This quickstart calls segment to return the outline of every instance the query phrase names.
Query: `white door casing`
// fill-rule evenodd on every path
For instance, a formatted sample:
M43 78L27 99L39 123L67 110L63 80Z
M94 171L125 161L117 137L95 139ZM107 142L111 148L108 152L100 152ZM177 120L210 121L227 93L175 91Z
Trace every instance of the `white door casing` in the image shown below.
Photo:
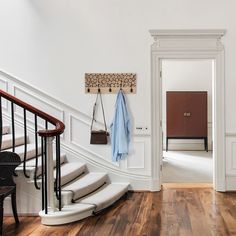
M225 159L225 112L224 89L224 47L221 41L221 37L225 35L226 30L149 30L155 42L151 45L151 124L152 135L151 133L152 157L152 191L159 191L161 188L161 165L160 165L162 157L162 132L161 121L162 117L161 88L161 59L210 59L214 61L215 67L213 82L213 135L213 186L216 191L225 191L226 187L225 178L226 180Z

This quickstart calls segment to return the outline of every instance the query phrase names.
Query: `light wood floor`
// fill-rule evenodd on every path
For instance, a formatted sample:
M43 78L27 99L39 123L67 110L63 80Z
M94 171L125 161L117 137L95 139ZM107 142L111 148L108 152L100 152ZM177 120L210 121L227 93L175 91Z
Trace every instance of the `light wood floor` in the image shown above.
M96 216L91 217L81 221L61 226L50 227L41 225L39 217L20 217L20 226L17 228L14 227L14 221L12 217L4 217L4 235L41 236L59 236L63 235L73 236L77 235L84 236L111 236L115 235L128 236L156 236L160 235L177 236L206 236L215 235L219 236L236 235L236 193L218 193L208 187L202 188L182 188L179 186L175 189L172 185L171 189L165 186L161 192L150 193L148 192L136 193L129 192L126 198L121 199L118 203Z

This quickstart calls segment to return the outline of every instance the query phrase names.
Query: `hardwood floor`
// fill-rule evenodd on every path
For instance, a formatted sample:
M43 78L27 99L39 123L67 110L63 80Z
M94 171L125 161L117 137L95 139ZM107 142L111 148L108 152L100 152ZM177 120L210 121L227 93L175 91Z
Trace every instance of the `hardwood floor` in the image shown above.
M151 193L147 192L135 193L129 192L127 198L123 198L116 204L98 215L86 219L81 221L61 226L48 226L40 225L40 217L20 217L20 226L15 228L13 217L4 217L4 227L3 229L4 235L39 236L59 236L63 235L73 236L77 235L82 236L114 236L118 235L125 236L135 236L139 235L148 236L156 236L161 235L166 236L206 236L215 235L219 236L236 235L236 193L220 193L216 192L210 188L174 188L173 186L170 188L166 187L160 192Z

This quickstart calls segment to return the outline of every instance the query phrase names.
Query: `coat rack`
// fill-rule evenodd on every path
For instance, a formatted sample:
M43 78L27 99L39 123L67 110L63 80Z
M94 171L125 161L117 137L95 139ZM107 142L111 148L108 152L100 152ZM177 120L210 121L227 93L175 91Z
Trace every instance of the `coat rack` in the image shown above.
M136 93L136 74L130 73L85 73L85 92L88 93L96 93L100 90L101 93L116 93L121 89L126 93Z

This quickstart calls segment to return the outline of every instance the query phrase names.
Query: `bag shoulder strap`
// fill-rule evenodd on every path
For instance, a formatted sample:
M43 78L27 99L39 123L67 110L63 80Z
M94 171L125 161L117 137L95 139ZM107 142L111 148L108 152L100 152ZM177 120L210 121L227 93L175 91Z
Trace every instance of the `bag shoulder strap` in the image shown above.
M103 105L102 96L100 91L98 91L95 102L93 108L93 115L92 119L91 128L90 127L91 131L92 131L94 120L96 123L95 117L96 109L98 98L99 96L101 103L102 111L103 115L103 119L104 123L105 131L107 131L107 127L105 118L105 114Z

